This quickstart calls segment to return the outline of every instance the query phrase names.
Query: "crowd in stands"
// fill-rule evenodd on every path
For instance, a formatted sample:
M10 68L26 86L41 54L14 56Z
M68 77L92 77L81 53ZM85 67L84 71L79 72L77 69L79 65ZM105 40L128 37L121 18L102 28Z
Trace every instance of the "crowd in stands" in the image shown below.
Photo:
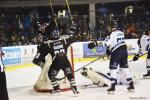
M76 23L77 29L76 34L74 34L74 39L77 41L88 41L94 39L92 38L96 38L99 40L104 40L110 32L109 27L110 29L110 19L112 19L112 17L116 20L117 20L119 28L125 32L125 37L128 39L132 39L141 37L139 36L144 33L144 31L150 28L150 11L148 10L147 10L143 13L140 12L143 10L139 10L139 12L126 15L112 15L113 13L107 15L101 15L96 17L96 26L95 30L92 30L90 29L89 20L88 16L75 16L74 21ZM36 44L36 36L39 31L39 27L37 27L37 18L42 27L44 27L44 24L50 20L52 16L51 17L48 13L46 16L46 17L41 16L34 12L35 13L26 13L22 15L16 15L12 18L9 18L9 15L1 14L0 19L0 46L12 46L25 45L29 45ZM68 22L66 18L65 20L57 19L60 27L60 32L64 34L67 34L70 26L68 24L70 20ZM51 34L49 33L44 33L47 34Z

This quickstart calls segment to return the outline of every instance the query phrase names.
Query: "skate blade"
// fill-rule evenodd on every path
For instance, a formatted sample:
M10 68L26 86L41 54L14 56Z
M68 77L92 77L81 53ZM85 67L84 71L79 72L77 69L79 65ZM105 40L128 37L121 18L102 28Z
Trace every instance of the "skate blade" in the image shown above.
M56 91L52 91L51 90L50 95L56 95L56 96L60 95L61 90L60 92L60 90Z
M107 93L112 95L116 92L114 91L108 91L109 92Z
M80 92L73 90L72 90L74 94L74 95L78 95Z
M60 96L60 93L58 92L56 93L50 93L51 96Z
M134 89L129 89L131 90L127 90L130 92L134 92Z
M150 76L144 76L143 79L150 79Z

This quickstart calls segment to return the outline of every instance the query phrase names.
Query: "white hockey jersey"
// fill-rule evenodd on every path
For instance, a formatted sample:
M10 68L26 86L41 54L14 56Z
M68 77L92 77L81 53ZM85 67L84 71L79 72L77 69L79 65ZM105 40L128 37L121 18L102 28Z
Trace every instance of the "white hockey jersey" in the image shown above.
M126 45L124 41L124 33L122 31L118 30L114 31L113 31L110 36L110 38L107 42L106 40L106 45L109 46L109 47L111 51L112 52L116 50L118 48L123 45Z
M144 52L149 50L150 48L150 36L144 35L143 34L139 41L139 50L138 54L143 54Z

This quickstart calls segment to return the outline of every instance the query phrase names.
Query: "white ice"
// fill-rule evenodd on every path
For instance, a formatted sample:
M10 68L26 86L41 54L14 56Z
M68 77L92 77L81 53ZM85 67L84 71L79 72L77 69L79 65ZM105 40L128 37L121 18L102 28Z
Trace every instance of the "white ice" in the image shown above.
M33 90L33 86L37 79L40 73L41 69L38 67L30 67L32 68L28 68L18 69L14 71L6 72L7 78L7 83L9 96L10 100L85 100L83 99L90 100L150 100L150 79L144 79L146 80L140 79L139 79L137 84L135 84L135 92L133 93L129 93L126 88L126 86L118 86L117 85L116 90L114 95L108 95L107 92L108 87L92 87L94 88L86 87L81 87L81 85L84 85L92 83L92 82L80 75L80 74L78 71L75 75L76 80L77 84L79 87L80 94L78 96L74 96L74 95L72 92L72 91L61 92L60 94L54 95L47 93L38 93ZM140 78L145 72L146 74L145 60L141 59L141 60L135 62L131 62L129 63L132 74L137 78ZM92 68L100 71L106 73L109 71L108 66L109 65L108 61L104 62L105 61L96 61L96 62L90 65L89 67L93 67ZM86 64L81 62L75 64L75 70L80 67Z

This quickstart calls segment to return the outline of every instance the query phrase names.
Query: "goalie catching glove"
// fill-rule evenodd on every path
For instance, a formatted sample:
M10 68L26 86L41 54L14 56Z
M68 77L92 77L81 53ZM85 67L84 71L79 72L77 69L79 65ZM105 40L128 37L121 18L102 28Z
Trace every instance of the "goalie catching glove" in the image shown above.
M35 58L34 58L32 62L36 65L41 67L42 68L43 68L45 63Z
M97 46L98 46L98 44L96 40L94 40L94 41L88 44L88 48L91 49L92 49Z
M137 54L133 57L133 61L137 61L139 57L139 54Z

